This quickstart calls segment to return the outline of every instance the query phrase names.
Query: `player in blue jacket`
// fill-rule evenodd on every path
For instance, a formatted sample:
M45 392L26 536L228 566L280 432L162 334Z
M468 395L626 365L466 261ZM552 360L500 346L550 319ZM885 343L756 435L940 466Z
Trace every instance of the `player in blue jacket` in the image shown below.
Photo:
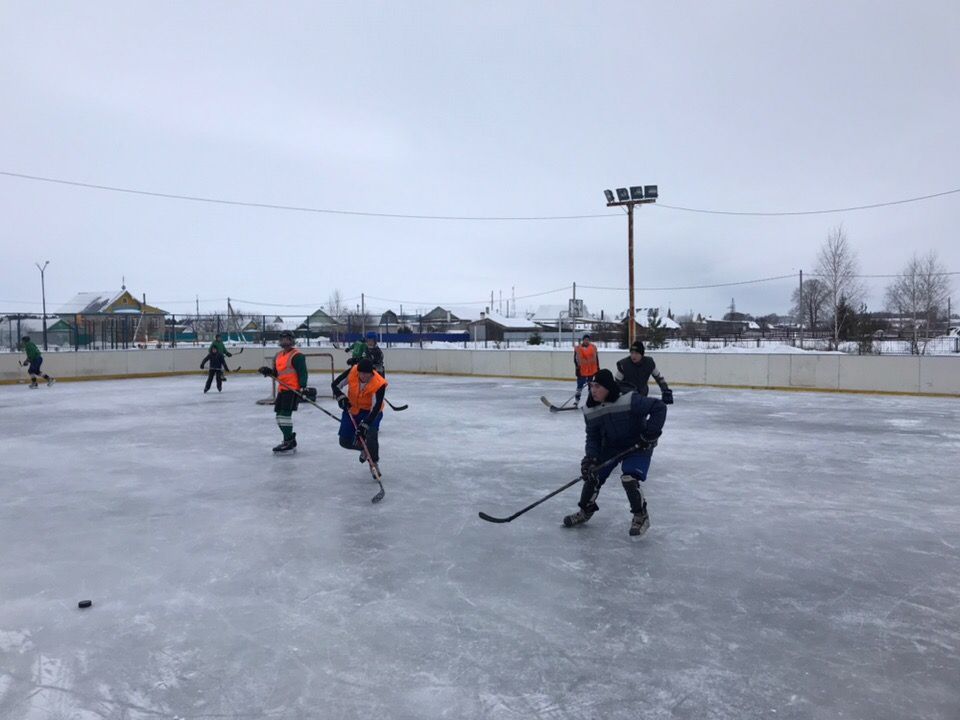
M567 528L584 523L599 509L596 501L601 487L617 465L597 470L603 462L637 444L643 446L620 461L622 484L628 499L633 517L629 532L631 536L640 536L650 527L647 503L640 489L640 482L646 480L654 448L661 434L668 408L661 400L644 396L632 391L623 393L610 370L604 369L598 372L590 384L590 395L583 410L586 429L585 454L581 462L581 475L584 481L579 502L580 511L564 517L563 522Z

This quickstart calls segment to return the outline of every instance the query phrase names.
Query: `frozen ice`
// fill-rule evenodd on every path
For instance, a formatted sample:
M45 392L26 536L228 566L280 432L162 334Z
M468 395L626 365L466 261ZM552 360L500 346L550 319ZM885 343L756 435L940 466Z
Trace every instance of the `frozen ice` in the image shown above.
M573 393L573 383L391 375L388 397L411 408L385 416L381 440L386 499L371 505L377 487L354 453L338 448L334 421L308 406L294 415L300 450L293 457L274 457L269 449L281 439L271 409L253 403L269 391L262 378L232 376L221 394L201 395L201 376L60 384L53 387L0 386L0 718L768 718L957 719L960 711L960 403L950 399L766 392L679 387L646 485L653 525L645 537L629 538L629 509L615 474L599 496L600 510L586 526L564 530L560 518L576 508L576 487L504 526L484 523L477 511L506 516L578 475L583 430L579 413L549 414L539 396L561 402Z

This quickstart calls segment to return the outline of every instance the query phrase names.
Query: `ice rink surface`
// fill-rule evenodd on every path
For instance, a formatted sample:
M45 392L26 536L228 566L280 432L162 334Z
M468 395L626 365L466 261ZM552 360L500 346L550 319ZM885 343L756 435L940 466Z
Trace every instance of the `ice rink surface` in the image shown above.
M629 510L615 473L598 499L601 509L585 527L564 530L560 518L576 509L577 487L504 526L484 523L476 512L507 515L578 475L583 433L580 413L550 414L537 398L567 399L573 383L392 376L388 397L411 408L387 414L380 436L386 500L372 506L376 486L354 453L338 448L334 421L308 406L294 415L300 448L294 457L273 457L269 449L281 439L270 408L253 404L268 388L260 377L231 377L222 395L202 395L200 377L58 384L53 389L0 386L0 717L38 720L176 718L732 718L953 719L960 715L960 400L678 388L646 487L653 526L644 538L628 538Z

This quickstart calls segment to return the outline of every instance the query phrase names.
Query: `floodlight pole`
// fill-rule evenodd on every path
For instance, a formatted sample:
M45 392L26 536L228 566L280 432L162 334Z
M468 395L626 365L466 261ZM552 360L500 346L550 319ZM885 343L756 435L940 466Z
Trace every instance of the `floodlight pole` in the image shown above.
M623 206L627 207L628 221L628 275L629 293L628 346L635 342L635 288L634 265L634 206L652 203L656 202L656 198L644 198L610 202L606 203L608 207Z
M634 209L632 202L628 207L628 270L629 302L628 343L628 348L632 346L635 340L635 293L634 262L634 217L633 213Z
M38 263L34 263L39 270L41 275L42 299L42 326L43 348L45 352L48 350L46 317L45 294L45 269L49 264L49 260L46 260L42 266Z

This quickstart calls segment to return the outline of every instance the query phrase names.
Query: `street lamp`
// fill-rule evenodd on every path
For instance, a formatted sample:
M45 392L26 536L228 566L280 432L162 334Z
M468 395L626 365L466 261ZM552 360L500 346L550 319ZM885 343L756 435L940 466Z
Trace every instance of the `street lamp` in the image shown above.
M629 297L628 345L632 345L635 339L635 313L633 215L634 206L644 204L655 203L658 196L658 186L654 185L638 186L628 188L620 188L616 189L617 201L613 201L613 192L608 189L604 191L608 207L617 206L626 206L628 213L628 261Z
M45 269L49 264L50 260L46 260L42 266L38 263L34 263L39 270L41 275L42 298L43 328L43 346L45 353L48 349L47 342L46 310L45 301L45 279L44 277Z

